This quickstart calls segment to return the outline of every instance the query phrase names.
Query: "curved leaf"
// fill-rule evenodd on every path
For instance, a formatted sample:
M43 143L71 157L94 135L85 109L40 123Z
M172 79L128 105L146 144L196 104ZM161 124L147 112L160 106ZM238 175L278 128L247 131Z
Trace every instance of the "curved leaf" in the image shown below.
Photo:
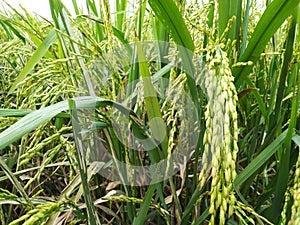
M24 135L30 132L48 121L54 117L58 116L67 117L65 113L63 115L61 112L69 110L69 102L70 101L66 100L55 104L36 111L33 111L25 116L8 128L1 133L0 134L0 150L11 144L19 139ZM141 128L142 126L138 118L135 113L131 110L125 107L121 104L117 102L99 97L84 96L73 98L76 102L76 108L92 108L109 106L113 106L130 117L133 123L137 128ZM140 135L146 135L143 129L137 129Z
M55 42L57 38L55 29L52 29L48 34L45 39L37 49L25 66L14 82L12 86L9 91L9 94L13 92L18 84L32 71L36 64L38 64L43 56L46 54L50 46Z
M177 45L182 58L182 63L184 70L188 73L187 81L193 102L195 103L197 110L200 108L198 98L198 93L194 78L194 65L192 61L193 54L194 50L194 43L181 14L178 9L173 0L163 0L165 1L157 0L149 0L149 3L156 15L162 22L167 29L172 35Z
M50 120L50 119L54 117L61 112L64 111L68 110L69 106L68 105L68 101L64 101L36 111L34 111L25 116L8 128L1 133L0 134L0 149L2 149L11 144L19 139L24 135L30 132L39 126Z
M157 16L170 31L171 32L176 43L192 51L194 50L194 44L190 34L186 26L181 14L178 9L173 0L163 0L165 1L157 0L149 0L149 3L151 7L154 11Z
M237 177L234 181L234 187L236 188L240 186L242 184L256 172L260 167L266 163L284 142L285 139L287 134L287 130L282 133L268 146L249 164L248 165Z
M252 61L255 63L259 58L265 47L270 39L285 20L293 11L294 7L298 7L300 0L288 0L284 1L280 0L275 0L270 3L258 23L255 29L247 47L245 51L238 61L242 61L240 62ZM233 74L235 77L235 82L237 87L242 84L243 80L247 79L247 76L251 73L252 67L248 66L246 67L235 67L233 70Z

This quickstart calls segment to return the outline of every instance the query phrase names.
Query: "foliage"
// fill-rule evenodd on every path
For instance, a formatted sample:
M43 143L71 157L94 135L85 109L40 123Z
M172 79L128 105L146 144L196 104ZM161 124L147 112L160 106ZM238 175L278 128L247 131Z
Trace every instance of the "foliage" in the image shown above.
M300 135L299 47L300 39L299 0L278 0L268 1L263 5L255 1L212 0L207 2L179 0L115 1L116 8L113 13L108 0L86 0L87 13L81 10L76 1L72 1L76 16L72 16L61 0L48 0L52 15L52 21L29 13L24 9L20 12L11 7L9 11L0 12L0 63L1 79L0 106L0 168L0 224L17 224L22 221L26 224L236 224L298 224L300 219L299 197L300 193ZM180 126L185 123L192 128L198 138L194 146L190 146L191 158L179 172L164 181L146 186L125 185L121 182L111 181L100 175L98 171L105 171L109 164L119 160L133 166L169 159L180 137ZM136 153L133 147L127 146L118 138L114 130L110 112L112 106L129 115L131 128L138 137L146 138L150 130L160 133L148 142L151 147L161 134L158 123L147 126L147 121L156 117L166 122L168 134L159 146L146 153ZM82 153L81 139L77 137L81 116L73 113L92 106L97 106L97 117L93 113L94 126L86 126L86 131L107 149L112 157L107 164L89 163ZM138 51L128 68L120 68L112 61L112 75L107 81L92 75L90 68L103 58L106 53L125 45L126 49L122 53ZM181 46L176 50L159 46L162 58L170 59L178 57L182 59L182 70L177 70L165 62L146 62L140 42L152 40L167 42ZM179 94L188 90L199 119L196 124L189 124L188 120L180 120L180 110L173 110L177 100L187 100ZM136 104L126 106L118 103L119 98L124 97L128 93L135 93ZM170 88L171 94L163 99L156 86L152 86L150 78L157 80L161 87ZM143 80L143 90L152 96L144 99L139 94L137 80ZM206 69L198 68L193 61L193 54L201 58ZM97 96L96 101L85 98L74 98L82 95ZM175 91L179 97L167 102ZM137 49L132 48L128 43L136 43ZM132 82L137 85L127 87ZM96 129L99 136L94 136ZM184 71L195 76L186 75Z

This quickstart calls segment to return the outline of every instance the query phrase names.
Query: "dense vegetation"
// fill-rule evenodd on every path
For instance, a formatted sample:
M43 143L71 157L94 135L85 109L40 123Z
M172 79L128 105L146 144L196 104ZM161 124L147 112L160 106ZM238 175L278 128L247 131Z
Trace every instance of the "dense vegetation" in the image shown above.
M76 0L72 1L76 16L72 16L60 0L49 0L52 16L51 20L11 8L0 13L0 69L1 73L0 112L0 224L9 224L213 224L300 224L300 113L299 68L300 58L300 7L299 0L275 0L262 3L254 1L225 0L202 2L194 0L150 0L138 1L116 0L114 13L108 0L86 0L87 14L78 7ZM181 169L162 180L157 173L157 182L140 184L144 181L134 172L128 181L122 172L117 178L105 176L115 165L117 173L125 168L118 168L118 161L125 162L129 167L151 165L163 161L167 162L163 170L172 171L172 162L183 155L172 155L179 145L186 161L180 161ZM124 114L128 117L125 126L129 127L133 135L141 138L128 144L123 141L129 139L125 130L118 133L115 127L125 121L121 119ZM95 156L100 145L110 155L109 159L101 163ZM150 123L155 118L165 122L166 135L158 122ZM135 151L148 146L151 151ZM73 98L86 95L94 98ZM159 54L152 57L157 47Z

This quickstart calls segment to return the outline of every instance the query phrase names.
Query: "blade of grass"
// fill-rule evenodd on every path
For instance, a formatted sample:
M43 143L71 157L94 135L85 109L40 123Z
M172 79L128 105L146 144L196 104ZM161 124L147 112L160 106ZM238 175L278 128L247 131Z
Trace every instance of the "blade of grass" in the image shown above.
M156 15L162 22L166 27L172 34L177 44L182 46L192 51L194 50L194 44L192 39L183 19L181 14L178 9L173 0L166 0L162 1L158 0L149 0L149 3Z
M12 6L8 4L9 8L14 12L16 20L11 21L14 25L20 28L20 29L24 34L25 39L28 40L29 43L33 43L33 45L39 46L42 44L42 40L44 40L44 36L43 34L37 26L36 22L40 23L37 21L35 21L35 19L21 4L20 7L22 10L22 12ZM47 51L45 55L46 58L51 58L51 54Z
M6 31L9 37L11 37L12 40L13 38L13 34L17 36L24 44L25 42L25 38L21 32L16 28L12 25L11 21L10 21L7 19L1 19L0 23L1 23L2 26Z
M51 8L52 16L54 19L57 29L61 30L67 33L68 36L74 39L76 39L74 34L73 29L70 23L70 20L68 16L70 14L64 4L59 0L53 1L55 0L49 0L49 1ZM78 46L78 44L73 41L70 42L70 48L65 39L59 37L59 40L62 46L64 45L65 46L64 50L70 49L75 53L75 57L80 69L86 85L88 91L91 96L96 96L95 92L94 91L91 79L89 75L85 64L83 60L80 56L81 55L80 50ZM77 86L77 80L75 76L73 76L75 83L74 85ZM65 51L65 55L69 55L70 53ZM72 74L71 71L70 74Z
M125 34L119 29L113 26L112 28L113 30L113 34L125 45L129 44L128 40L125 39ZM104 22L98 18L92 15L80 15L80 17L87 18L98 23L103 27L105 26Z
M158 0L149 0L149 3L156 15L161 21L164 25L167 30L171 33L175 41L178 46L179 51L181 55L183 67L184 70L187 74L187 81L192 99L197 109L199 118L201 116L199 112L200 107L198 97L198 93L194 78L194 73L195 71L192 59L194 48L194 44L192 38L188 29L174 1L170 0L166 0L162 1Z
M219 38L223 33L224 31L227 26L228 21L231 17L230 12L231 4L229 4L234 2L235 1L225 0L221 0L217 3L219 4L218 14L219 12L218 25L218 32Z
M0 133L0 150L11 144L19 139L26 134L30 132L59 114L64 111L68 111L69 108L68 101L66 100L41 109L30 113L22 118L4 131ZM122 104L107 99L90 97L79 97L75 98L78 103L77 108L89 108L102 107L114 105L119 110L127 115L130 115L130 117L137 127L140 127L139 132L143 131L142 126L137 118L138 118L133 111L124 107ZM141 133L141 135L145 135L145 133ZM94 104L96 100L96 105Z
M292 139L296 145L297 144L300 148L300 136L296 134L295 134Z
M147 214L148 210L150 206L152 197L157 186L156 184L153 184L149 186L145 196L144 195L143 204L142 202L140 210L135 218L134 217L133 225L137 225L144 224Z
M8 40L13 40L13 38L14 38L12 33L11 32L7 27L3 21L0 21L0 24L5 32L5 35Z
M91 193L88 182L87 165L86 158L84 154L85 151L82 142L82 138L80 134L74 132L74 137L76 145L76 160L78 163L79 172L80 172L81 181L83 189L83 194L87 208L88 222L92 225L101 224L99 219L96 213L96 210L93 202L92 199ZM70 99L69 102L70 112L71 110L73 120L72 121L72 126L74 127L74 131L79 130L80 130L80 124L78 123L76 103L74 99Z
M168 54L169 49L169 45L165 43L169 43L169 34L168 32L161 21L156 17L153 17L152 28L153 26L152 32L155 40L158 40L157 44L159 53L159 62L161 62L157 65L157 69L159 69L159 70L165 66L167 62L164 62L164 60ZM167 80L159 79L159 83L161 88L162 88L166 85L165 82ZM167 77L169 77L170 73L169 74L168 72ZM162 98L164 98L164 94L162 94Z
M184 212L183 213L181 225L182 223L182 225L189 224L189 221L190 215L195 206L195 204L201 194L201 189L200 191L198 187L197 186L194 190L194 191L186 207L185 208Z
M33 208L33 206L29 198L21 184L19 182L15 175L12 172L6 164L2 157L0 155L0 167L1 167L3 171L12 183L13 185L18 191L25 200L27 204L30 208Z
M123 30L124 17L125 19L126 17L126 9L128 0L116 0L115 4L116 8L116 12L115 21L116 26L119 30Z
M241 37L240 32L242 28L241 23L242 25L243 6L243 2L238 0L237 0L236 7L236 22L234 34L235 35L234 38L236 41L236 48L238 52L240 48ZM233 33L232 35L230 31L230 35L233 37Z
M242 43L240 54L242 55L244 52L246 48L247 41L248 29L249 18L250 4L250 0L247 0L246 7L245 15L244 20L243 28Z
M147 62L137 35L136 36L135 40L136 42L136 47L138 55L138 61L139 65L140 75L143 81L144 96L147 115L150 121L155 121L150 123L150 128L154 137L159 140L164 137L162 141L163 155L160 155L160 152L154 152L155 161L157 162L165 156L167 155L168 141L167 137L162 128L162 124L155 122L159 119L162 120L162 117L159 104L157 98L151 79L151 75L148 66ZM140 211L134 219L133 224L134 225L144 224L146 217L148 211L150 206L152 197L156 189L159 184L151 184L148 189L141 205Z
M129 182L128 179L128 174L124 174L124 170L120 168L120 167L117 161L121 159L125 161L125 157L127 157L121 154L125 152L123 149L122 146L112 128L108 128L110 129L104 129L103 131L105 135L105 137L106 143L110 143L108 144L109 152L110 152L112 156L112 160L115 164L115 169L116 167L117 172L120 176L121 183L125 184ZM127 211L127 215L129 223L132 224L134 217L136 214L136 205L131 202L127 202L126 205ZM134 186L131 186L123 185L126 196L131 196L136 197L136 191L137 191ZM133 175L136 176L136 174ZM140 128L135 128L138 129Z
M5 130L0 134L0 149L2 149L16 141L26 134L33 130L39 126L45 123L55 116L63 111L69 110L68 109L68 104L67 100L62 102L58 103L42 109L33 112L29 114L22 118L11 126Z
M167 72L170 70L173 65L169 64L159 71L153 76L151 76L148 67L145 57L140 44L138 38L136 38L137 45L135 46L137 51L138 57L140 74L143 81L145 96L146 111L148 116L149 120L156 118L162 119L159 105L157 99L155 91L152 85L151 78L153 82L156 81ZM135 219L133 223L140 224L145 220L145 216L147 213L150 203L145 201L141 207L141 211ZM152 132L155 137L157 132L157 131L161 132L161 124L160 123L156 124L153 124L152 128L153 132ZM163 205L166 203L164 203L163 192L159 183L156 188ZM147 198L146 199L150 198L153 194L153 187L149 187L149 188L146 194ZM166 141L164 139L162 145L164 153L167 151L167 138ZM156 162L164 156L159 156L159 151L157 155L155 152L155 160L152 162ZM156 136L160 139L162 135L164 135L164 131L163 133Z
M251 61L256 62L265 48L266 45L274 34L284 21L292 12L295 7L298 7L300 0L288 0L284 1L280 0L275 0L270 3L262 16L259 21L253 33L245 51L241 56L239 60L241 62ZM238 88L242 83L248 76L251 72L253 66L248 66L246 67L235 67L233 70L233 74L235 77L235 83Z
M22 117L27 115L35 111L31 110L23 110L7 109L0 109L0 117ZM67 113L59 113L54 117L59 118L70 118L70 115Z
M209 209L208 207L196 221L193 221L192 225L198 225L202 224L205 219L209 216Z
M282 132L276 139L259 154L251 163L247 165L247 166L237 177L234 182L235 189L236 188L237 188L242 184L249 178L255 174L257 170L267 162L278 149L281 146L285 139L288 131L287 130L283 132Z
M17 171L13 173L15 177L16 176L19 176L27 173L31 171L38 170L43 166L37 166L35 167L29 168L22 170ZM68 162L60 162L51 164L45 166L46 168L62 166L70 166L70 163ZM6 176L1 176L0 178L0 182L3 181L7 180L9 178Z
M88 0L87 2L86 0L87 7L89 11L89 14L91 14L101 19L104 19L103 11L101 10L98 11L97 9L97 5L95 1L93 0ZM99 24L95 24L95 28L96 38L99 43L105 39L105 29L101 26ZM102 8L100 7L99 7L100 9Z
M286 93L286 83L288 79L289 71L289 69L293 54L294 43L296 31L296 23L297 14L293 16L292 22L289 30L287 39L285 45L285 49L284 58L282 66L280 73L279 84L278 89L276 95L276 102L274 111L271 116L270 121L270 129L274 130L272 131L271 131L266 139L273 139L274 134L277 129L281 124L278 123L281 119L283 100L284 97Z
M15 89L18 84L34 69L35 65L39 63L42 57L44 57L48 50L50 46L56 42L57 38L55 29L52 29L48 34L45 39L37 49L25 66L12 85L9 91L9 94L11 94Z
M131 84L132 84L140 78L139 66L137 60L138 62L137 55L137 51L136 47L137 47L135 44L133 51L134 49L134 54L132 54L130 70L130 72L128 76L128 83ZM147 2L148 1L140 1L139 4L139 8L138 15L134 22L135 22L139 39L142 39L142 30L145 13ZM127 88L126 95L127 97L131 95L135 87L135 85L128 85Z
M229 20L230 19L234 16L236 17L235 23L233 24L231 29L228 34L228 39L229 37L232 41L233 40L239 39L239 35L240 27L241 16L242 2L238 0L232 0L234 1L230 1Z
M145 105L148 118L148 119L150 123L149 125L152 132L153 137L157 140L159 140L163 137L164 137L161 144L162 144L163 152L165 157L167 154L167 150L168 146L167 141L167 137L161 123L160 122L162 121L162 117L161 112L156 93L151 80L151 76L145 56L143 52L142 47L137 36L136 37L136 43L138 55L139 68L141 77L143 82L144 96Z
M292 101L292 107L290 121L288 128L288 132L286 138L284 142L284 148L282 153L279 167L278 172L278 177L275 189L275 198L274 198L271 206L265 213L266 218L274 223L278 223L280 213L283 208L278 206L283 206L284 197L289 178L291 146L293 133L297 123L297 115L299 99L299 90L297 90L297 77L295 77L294 95ZM296 37L296 29L298 8L293 15L292 23L289 30L286 45L286 50L284 56L284 60L281 72L279 88L277 96L275 111L275 120L280 120L279 116L282 112L282 100L284 96L285 92L285 85L287 78L289 70L289 66L292 58L294 45L294 41Z
M183 68L187 74L187 80L192 99L198 111L199 108L198 93L196 85L194 79L194 66L192 61L192 57L194 49L194 44L191 36L182 17L182 16L174 2L175 1L169 0L160 1L158 0L149 0L149 3L156 15L161 21L165 27L172 35L175 41L178 46L182 59Z

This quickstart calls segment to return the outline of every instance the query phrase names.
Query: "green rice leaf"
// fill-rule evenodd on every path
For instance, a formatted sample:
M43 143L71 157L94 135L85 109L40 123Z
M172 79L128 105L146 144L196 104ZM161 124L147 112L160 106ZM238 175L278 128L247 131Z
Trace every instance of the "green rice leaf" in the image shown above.
M182 62L184 69L188 75L187 76L187 81L192 99L198 111L199 107L200 108L199 104L198 95L198 91L195 82L193 78L195 70L192 60L194 48L194 44L190 33L184 21L182 16L174 2L174 1L170 0L166 0L162 1L158 0L149 0L149 3L156 15L162 22L168 31L172 34L175 41L177 45L182 58Z
M151 80L151 76L145 56L143 52L142 47L137 37L136 38L137 51L138 53L139 63L140 77L142 78L144 91L144 97L145 105L150 124L149 125L153 135L155 139L159 140L160 138L165 136L164 132L165 132L160 121L162 121L162 117L161 112L156 93ZM165 137L162 144L164 152L168 151L167 150L167 141L166 137Z
M157 0L149 0L149 3L151 7L154 11L157 16L171 32L177 44L182 46L192 51L194 50L194 44L190 34L183 19L181 14L178 9L173 0L163 0L165 1Z
M25 116L8 128L1 133L0 134L0 150L11 144L19 139L24 135L30 132L38 127L43 124L47 122L52 118L60 115L66 115L65 113L61 114L61 112L69 110L69 106L68 100L60 102L33 112L32 112ZM136 127L143 128L139 121L135 113L121 104L108 99L98 98L87 96L89 97L79 97L75 98L77 106L77 108L89 108L102 107L114 105L116 108L127 115L129 115L133 122ZM141 132L144 130L142 129L141 129L135 131ZM145 133L140 133L140 135L145 135Z
M12 183L14 186L25 200L28 205L31 206L33 205L29 199L29 198L24 189L16 177L12 172L5 162L1 156L0 159L0 167L1 167L3 171Z
M285 20L292 13L294 8L298 6L300 0L288 0L284 1L280 0L273 0L268 6L258 23L249 42L245 51L238 61L242 62L251 61L256 62L265 48L270 39ZM252 71L251 65L246 67L235 67L233 70L233 74L235 77L235 82L237 87L239 87Z
M28 115L28 114L33 112L33 110L24 110L20 109L22 110L10 109L0 109L0 117L22 117ZM55 116L57 118L70 118L70 114L66 113L60 113Z
M18 84L34 69L35 65L37 65L43 57L44 57L48 50L51 45L54 44L57 39L56 33L55 29L52 29L48 34L45 39L37 49L33 55L27 63L10 88L9 93L10 94L14 91Z
M244 183L247 179L251 177L259 168L267 162L278 149L283 143L285 139L287 134L287 130L282 133L268 146L242 171L235 180L234 182L234 186L237 187Z
M30 132L51 119L52 118L63 111L69 110L68 109L68 101L64 101L58 103L39 110L33 112L22 118L11 126L5 130L1 133L0 134L0 149L2 149L11 144L19 139L24 135Z
M300 148L300 136L296 134L297 135L294 135L292 139L296 145L297 144Z

